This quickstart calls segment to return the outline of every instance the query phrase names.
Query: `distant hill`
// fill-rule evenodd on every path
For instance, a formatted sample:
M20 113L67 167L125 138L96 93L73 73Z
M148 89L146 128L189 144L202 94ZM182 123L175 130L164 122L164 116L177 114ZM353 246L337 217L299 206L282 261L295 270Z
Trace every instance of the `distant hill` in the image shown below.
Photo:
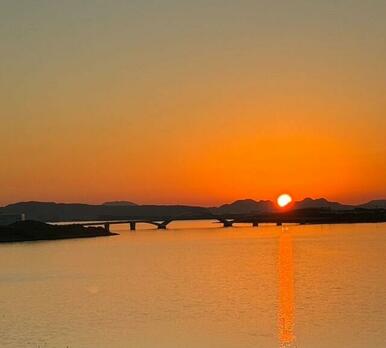
M305 199L295 202L294 207L296 209L317 208L328 208L336 210L344 210L353 209L354 207L355 206L346 205L340 204L342 203L328 201L324 198L315 199L309 198L305 198Z
M113 201L109 202L105 202L101 204L103 205L108 206L137 206L137 204L129 201Z
M373 200L364 204L359 205L359 207L367 209L377 209L381 208L382 209L386 209L386 200Z
M278 208L275 203L269 200L263 200L257 201L250 199L244 199L235 201L229 204L225 204L219 207L209 209L215 214L243 214L264 213L278 211ZM329 201L324 198L315 199L307 198L300 201L294 202L293 209L323 208L328 208L336 210L341 210L352 209L355 207L348 205L344 205L337 202L333 202Z
M221 205L220 207L211 208L210 210L215 214L249 214L265 212L272 211L275 209L273 202L268 200L263 200L257 201L250 199L246 199L242 200L238 200L233 202L233 203Z
M210 213L207 208L189 206L175 205L144 205L140 206L124 205L99 205L77 204L58 203L48 202L23 202L9 205L0 209L0 213L7 214L25 214L27 219L31 220L48 221L56 222L61 221L80 221L103 220L118 219L141 218L156 218L192 216L208 216Z

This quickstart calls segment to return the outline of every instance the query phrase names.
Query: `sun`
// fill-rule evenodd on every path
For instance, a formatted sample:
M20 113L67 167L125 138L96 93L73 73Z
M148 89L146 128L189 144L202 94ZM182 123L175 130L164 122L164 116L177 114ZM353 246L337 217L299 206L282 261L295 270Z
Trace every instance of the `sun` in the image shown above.
M292 197L288 194L281 194L277 199L277 203L281 208L285 207L292 202Z

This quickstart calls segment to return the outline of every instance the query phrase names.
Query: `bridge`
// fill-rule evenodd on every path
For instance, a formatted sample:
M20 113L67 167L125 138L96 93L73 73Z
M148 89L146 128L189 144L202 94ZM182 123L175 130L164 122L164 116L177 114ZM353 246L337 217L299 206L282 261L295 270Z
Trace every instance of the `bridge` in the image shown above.
M156 219L140 219L120 220L100 221L96 222L92 222L76 223L84 227L95 226L103 226L107 232L110 232L110 226L120 224L127 224L130 230L136 230L138 223L154 225L158 229L166 229L169 224L174 221L211 220L223 225L223 227L232 227L234 223L242 222L233 218L211 217L206 218L178 218ZM252 222L252 226L258 226L258 222Z
M118 224L127 224L130 230L136 230L137 224L142 223L149 224L154 226L158 229L166 229L169 224L174 221L208 220L212 220L225 227L231 227L236 223L249 224L254 227L256 227L263 223L275 224L279 226L285 223L289 224L325 224L348 223L365 223L386 222L386 210L383 209L363 210L332 211L327 209L305 209L283 212L277 212L261 214L247 215L236 214L230 215L212 215L212 214L197 216L157 217L149 218L113 220L109 220L93 222L81 222L77 224L85 227L90 226L100 226L104 227L106 231L110 232L110 226Z

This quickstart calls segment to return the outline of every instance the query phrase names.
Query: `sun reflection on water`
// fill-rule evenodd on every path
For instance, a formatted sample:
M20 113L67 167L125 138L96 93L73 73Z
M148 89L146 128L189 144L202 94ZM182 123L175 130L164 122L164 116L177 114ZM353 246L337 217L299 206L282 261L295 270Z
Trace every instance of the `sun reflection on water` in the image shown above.
M280 348L284 348L295 347L294 322L295 309L294 298L294 273L293 250L293 244L292 237L288 232L284 231L279 240L278 275L279 273L279 311L278 315Z

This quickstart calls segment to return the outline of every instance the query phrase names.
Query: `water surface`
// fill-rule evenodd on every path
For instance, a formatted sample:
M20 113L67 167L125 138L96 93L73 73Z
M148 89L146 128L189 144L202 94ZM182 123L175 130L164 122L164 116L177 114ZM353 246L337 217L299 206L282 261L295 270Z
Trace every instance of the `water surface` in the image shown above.
M0 245L0 347L130 347L137 348L163 347L168 348L311 347L339 348L344 347L386 347L386 341L386 224L370 224L299 226L274 226L219 228L211 222L173 222L167 231L148 229L129 232L126 226L113 226L120 236L83 239L6 244Z

